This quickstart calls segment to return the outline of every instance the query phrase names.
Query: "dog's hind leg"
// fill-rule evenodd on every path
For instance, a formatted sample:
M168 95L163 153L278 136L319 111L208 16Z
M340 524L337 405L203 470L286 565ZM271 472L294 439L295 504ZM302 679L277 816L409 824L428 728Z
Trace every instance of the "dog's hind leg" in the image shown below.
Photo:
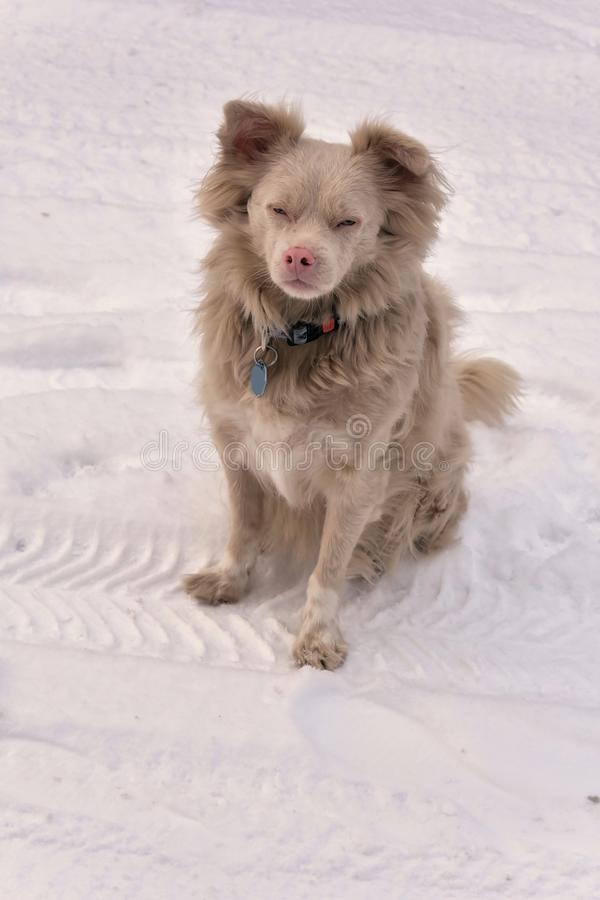
M384 574L386 567L386 561L384 555L381 551L381 527L380 520L367 525L354 549L348 566L347 575L348 579L360 579L372 585L376 583Z

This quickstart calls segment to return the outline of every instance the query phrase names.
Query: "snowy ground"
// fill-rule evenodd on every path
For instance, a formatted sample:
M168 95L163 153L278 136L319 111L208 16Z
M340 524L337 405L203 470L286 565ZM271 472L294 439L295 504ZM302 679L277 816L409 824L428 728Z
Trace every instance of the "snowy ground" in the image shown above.
M5 899L214 897L223 900L518 898L600 897L600 668L600 312L600 241L597 152L600 16L591 0L381 2L200 0L48 2L3 1L0 52L0 423L0 881ZM195 465L191 450L206 435L191 389L196 351L189 334L196 261L208 246L209 232L191 220L191 186L210 163L222 102L249 90L265 98L300 97L316 135L338 140L361 115L382 111L438 151L456 190L432 268L453 286L469 314L463 345L495 352L521 369L530 389L521 412L504 431L474 430L477 458L470 476L472 499L460 546L418 568L406 567L367 597L350 597L342 620L352 653L338 674L292 669L289 650L302 598L303 578L264 572L250 597L236 608L200 609L179 592L178 577L217 553L226 535L227 517L221 473Z

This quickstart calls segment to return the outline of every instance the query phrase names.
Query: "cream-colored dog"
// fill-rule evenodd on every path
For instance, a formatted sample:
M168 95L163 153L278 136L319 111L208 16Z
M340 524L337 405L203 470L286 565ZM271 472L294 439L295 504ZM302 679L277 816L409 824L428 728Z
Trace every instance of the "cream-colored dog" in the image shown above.
M205 296L198 309L197 325L202 345L201 395L228 480L231 509L230 539L221 562L185 579L186 590L207 603L233 602L244 594L259 551L285 543L304 552L318 540L318 558L308 582L302 625L293 650L298 663L333 669L343 662L347 650L336 619L345 578L356 574L372 581L403 553L422 554L447 545L465 508L464 475L470 453L466 422L474 417L495 424L514 407L520 379L512 369L495 359L453 359L450 340L458 312L445 289L423 271L422 262L435 237L438 217L445 200L445 181L424 145L380 122L367 121L352 133L349 146L303 138L304 125L297 110L235 100L225 106L218 159L197 194L201 213L220 233L204 262Z

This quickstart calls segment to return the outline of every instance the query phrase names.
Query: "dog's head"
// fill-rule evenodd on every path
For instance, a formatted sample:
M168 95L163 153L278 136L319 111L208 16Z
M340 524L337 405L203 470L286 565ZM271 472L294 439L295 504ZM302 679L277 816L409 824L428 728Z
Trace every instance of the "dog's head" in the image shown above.
M435 238L438 214L445 200L443 180L426 148L417 141L378 121L367 121L351 133L351 145L334 144L303 137L304 125L299 111L283 105L274 106L237 100L225 104L223 123L219 131L220 150L219 159L204 181L199 192L200 213L219 228L231 222L248 230L253 251L260 258L266 275L289 296L310 300L333 292L344 279L376 262L381 253L401 253L412 258L422 258Z

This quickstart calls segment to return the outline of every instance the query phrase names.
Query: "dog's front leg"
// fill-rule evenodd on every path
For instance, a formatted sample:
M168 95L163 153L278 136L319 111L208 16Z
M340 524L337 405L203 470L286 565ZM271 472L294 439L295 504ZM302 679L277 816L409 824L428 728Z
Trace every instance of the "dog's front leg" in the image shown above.
M251 571L256 561L260 548L260 541L263 522L263 506L264 498L263 489L252 473L248 468L225 466L225 473L227 481L230 505L230 530L228 542L221 561L194 574L185 576L183 582L185 590L192 596L209 604L229 603L239 600L247 588Z
M326 513L317 564L309 579L301 629L294 646L294 658L299 665L311 665L318 668L334 669L343 663L348 651L337 622L340 595L346 576L346 571L354 549L376 505L381 485L381 472L349 470L336 474L332 492L328 491Z

